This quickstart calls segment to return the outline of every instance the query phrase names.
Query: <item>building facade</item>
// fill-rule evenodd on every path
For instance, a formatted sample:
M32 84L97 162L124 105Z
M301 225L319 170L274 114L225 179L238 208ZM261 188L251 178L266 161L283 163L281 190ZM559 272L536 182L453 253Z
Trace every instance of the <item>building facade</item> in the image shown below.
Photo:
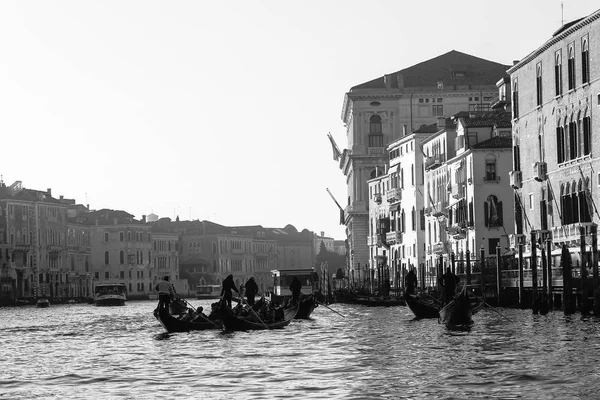
M408 68L353 87L346 93L342 113L342 117L347 133L347 148L338 154L334 144L334 154L346 179L348 193L344 216L350 252L353 259L351 268L358 264L365 265L370 258L367 240L369 233L369 197L367 180L375 178L375 168L382 169L389 160L386 148L391 142L409 134L423 125L434 123L438 117L450 115L463 110L489 108L496 97L496 81L505 74L507 66L485 60L455 51L443 55Z
M516 234L512 239L512 248L519 248L522 243L525 269L531 269L532 265L549 272L548 286L562 285L560 256L562 247L566 246L578 275L584 276L587 269L581 267L584 261L582 254L591 249L591 233L600 220L598 212L600 179L600 159L596 151L600 148L600 65L600 10L585 17L564 25L542 45L508 70L512 87L512 117L513 170L509 173L511 184L514 189L515 225ZM533 284L546 285L540 272Z

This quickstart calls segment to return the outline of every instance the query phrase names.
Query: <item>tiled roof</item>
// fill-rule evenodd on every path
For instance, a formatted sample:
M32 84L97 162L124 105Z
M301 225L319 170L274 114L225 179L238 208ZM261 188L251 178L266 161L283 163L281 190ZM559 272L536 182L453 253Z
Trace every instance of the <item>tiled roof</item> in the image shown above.
M505 148L512 148L512 138L503 136L494 136L494 137L478 143L471 146L472 149L484 149Z
M440 81L448 88L454 85L495 85L498 80L506 75L506 71L510 66L483 59L454 50L439 56L388 75L390 82L391 88L398 89L398 76L402 75L404 88L417 87L436 87ZM351 87L351 91L358 89L386 89L385 76ZM457 74L464 74L464 77L458 77Z
M464 127L486 127L486 126L502 128L511 128L511 113L500 109L497 110L480 112L462 112L455 114L454 119L460 119Z

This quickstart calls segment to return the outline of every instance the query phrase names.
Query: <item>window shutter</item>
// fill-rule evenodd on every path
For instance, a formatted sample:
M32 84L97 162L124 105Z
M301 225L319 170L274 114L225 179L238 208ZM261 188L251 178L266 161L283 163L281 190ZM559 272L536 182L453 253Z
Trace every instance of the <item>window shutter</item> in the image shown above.
M498 226L503 226L503 216L502 201L500 201L499 200L497 209L498 215Z
M489 206L487 201L485 202L484 203L484 224L487 228L489 225Z

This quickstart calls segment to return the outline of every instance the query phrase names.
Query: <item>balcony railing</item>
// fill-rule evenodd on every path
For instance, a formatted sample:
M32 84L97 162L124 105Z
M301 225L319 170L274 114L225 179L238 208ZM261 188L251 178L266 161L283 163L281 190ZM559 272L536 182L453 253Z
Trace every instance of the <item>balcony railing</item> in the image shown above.
M398 231L394 231L392 232L387 232L386 235L386 240L388 244L392 244L396 243L397 244L402 243L402 232Z
M460 183L453 186L452 186L451 190L451 194L454 199L460 199L464 197L464 184Z
M427 157L425 161L425 170L428 170L436 168L440 166L442 166L441 165L443 161L443 157L440 155L436 155L431 157Z
M387 200L389 203L393 203L398 202L401 200L401 196L402 192L401 192L400 188L395 188L387 190L386 194Z
M368 147L367 152L367 154L372 155L383 155L385 152L385 148L383 147Z
M570 245L580 245L581 234L580 233L580 227L584 227L585 243L591 245L591 227L595 224L591 222L585 222L583 223L577 223L555 227L551 227L552 239L553 243L559 245L565 244Z
M438 242L433 244L432 247L432 253L437 254L441 254L445 253L446 247L446 242L441 241L443 242Z

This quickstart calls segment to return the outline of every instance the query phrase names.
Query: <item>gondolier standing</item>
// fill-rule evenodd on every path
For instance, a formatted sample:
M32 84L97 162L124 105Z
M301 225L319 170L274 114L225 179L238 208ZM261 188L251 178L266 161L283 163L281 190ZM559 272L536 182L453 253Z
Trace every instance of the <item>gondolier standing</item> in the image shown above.
M232 290L239 294L240 293L235 284L232 273L223 280L222 285L221 297L225 301L229 308L231 308L232 294Z
M295 276L290 284L290 290L292 293L292 298L294 305L298 302L300 295L302 287L302 283L300 282L296 276Z
M445 274L441 276L440 282L444 289L444 300L445 304L449 303L454 298L456 286L459 283L460 279L452 272L450 267L448 267Z
M248 281L247 281L245 285L246 295L247 301L250 306L253 306L255 303L255 297L259 289L257 284L255 281L254 277L250 277Z
M155 288L158 292L159 302L157 307L160 312L163 309L169 311L170 300L172 295L175 294L175 291L172 283L169 282L169 276L164 276L163 280L157 284Z
M415 289L417 286L417 278L413 267L410 271L409 271L405 277L405 283L406 293L409 294L414 294Z

